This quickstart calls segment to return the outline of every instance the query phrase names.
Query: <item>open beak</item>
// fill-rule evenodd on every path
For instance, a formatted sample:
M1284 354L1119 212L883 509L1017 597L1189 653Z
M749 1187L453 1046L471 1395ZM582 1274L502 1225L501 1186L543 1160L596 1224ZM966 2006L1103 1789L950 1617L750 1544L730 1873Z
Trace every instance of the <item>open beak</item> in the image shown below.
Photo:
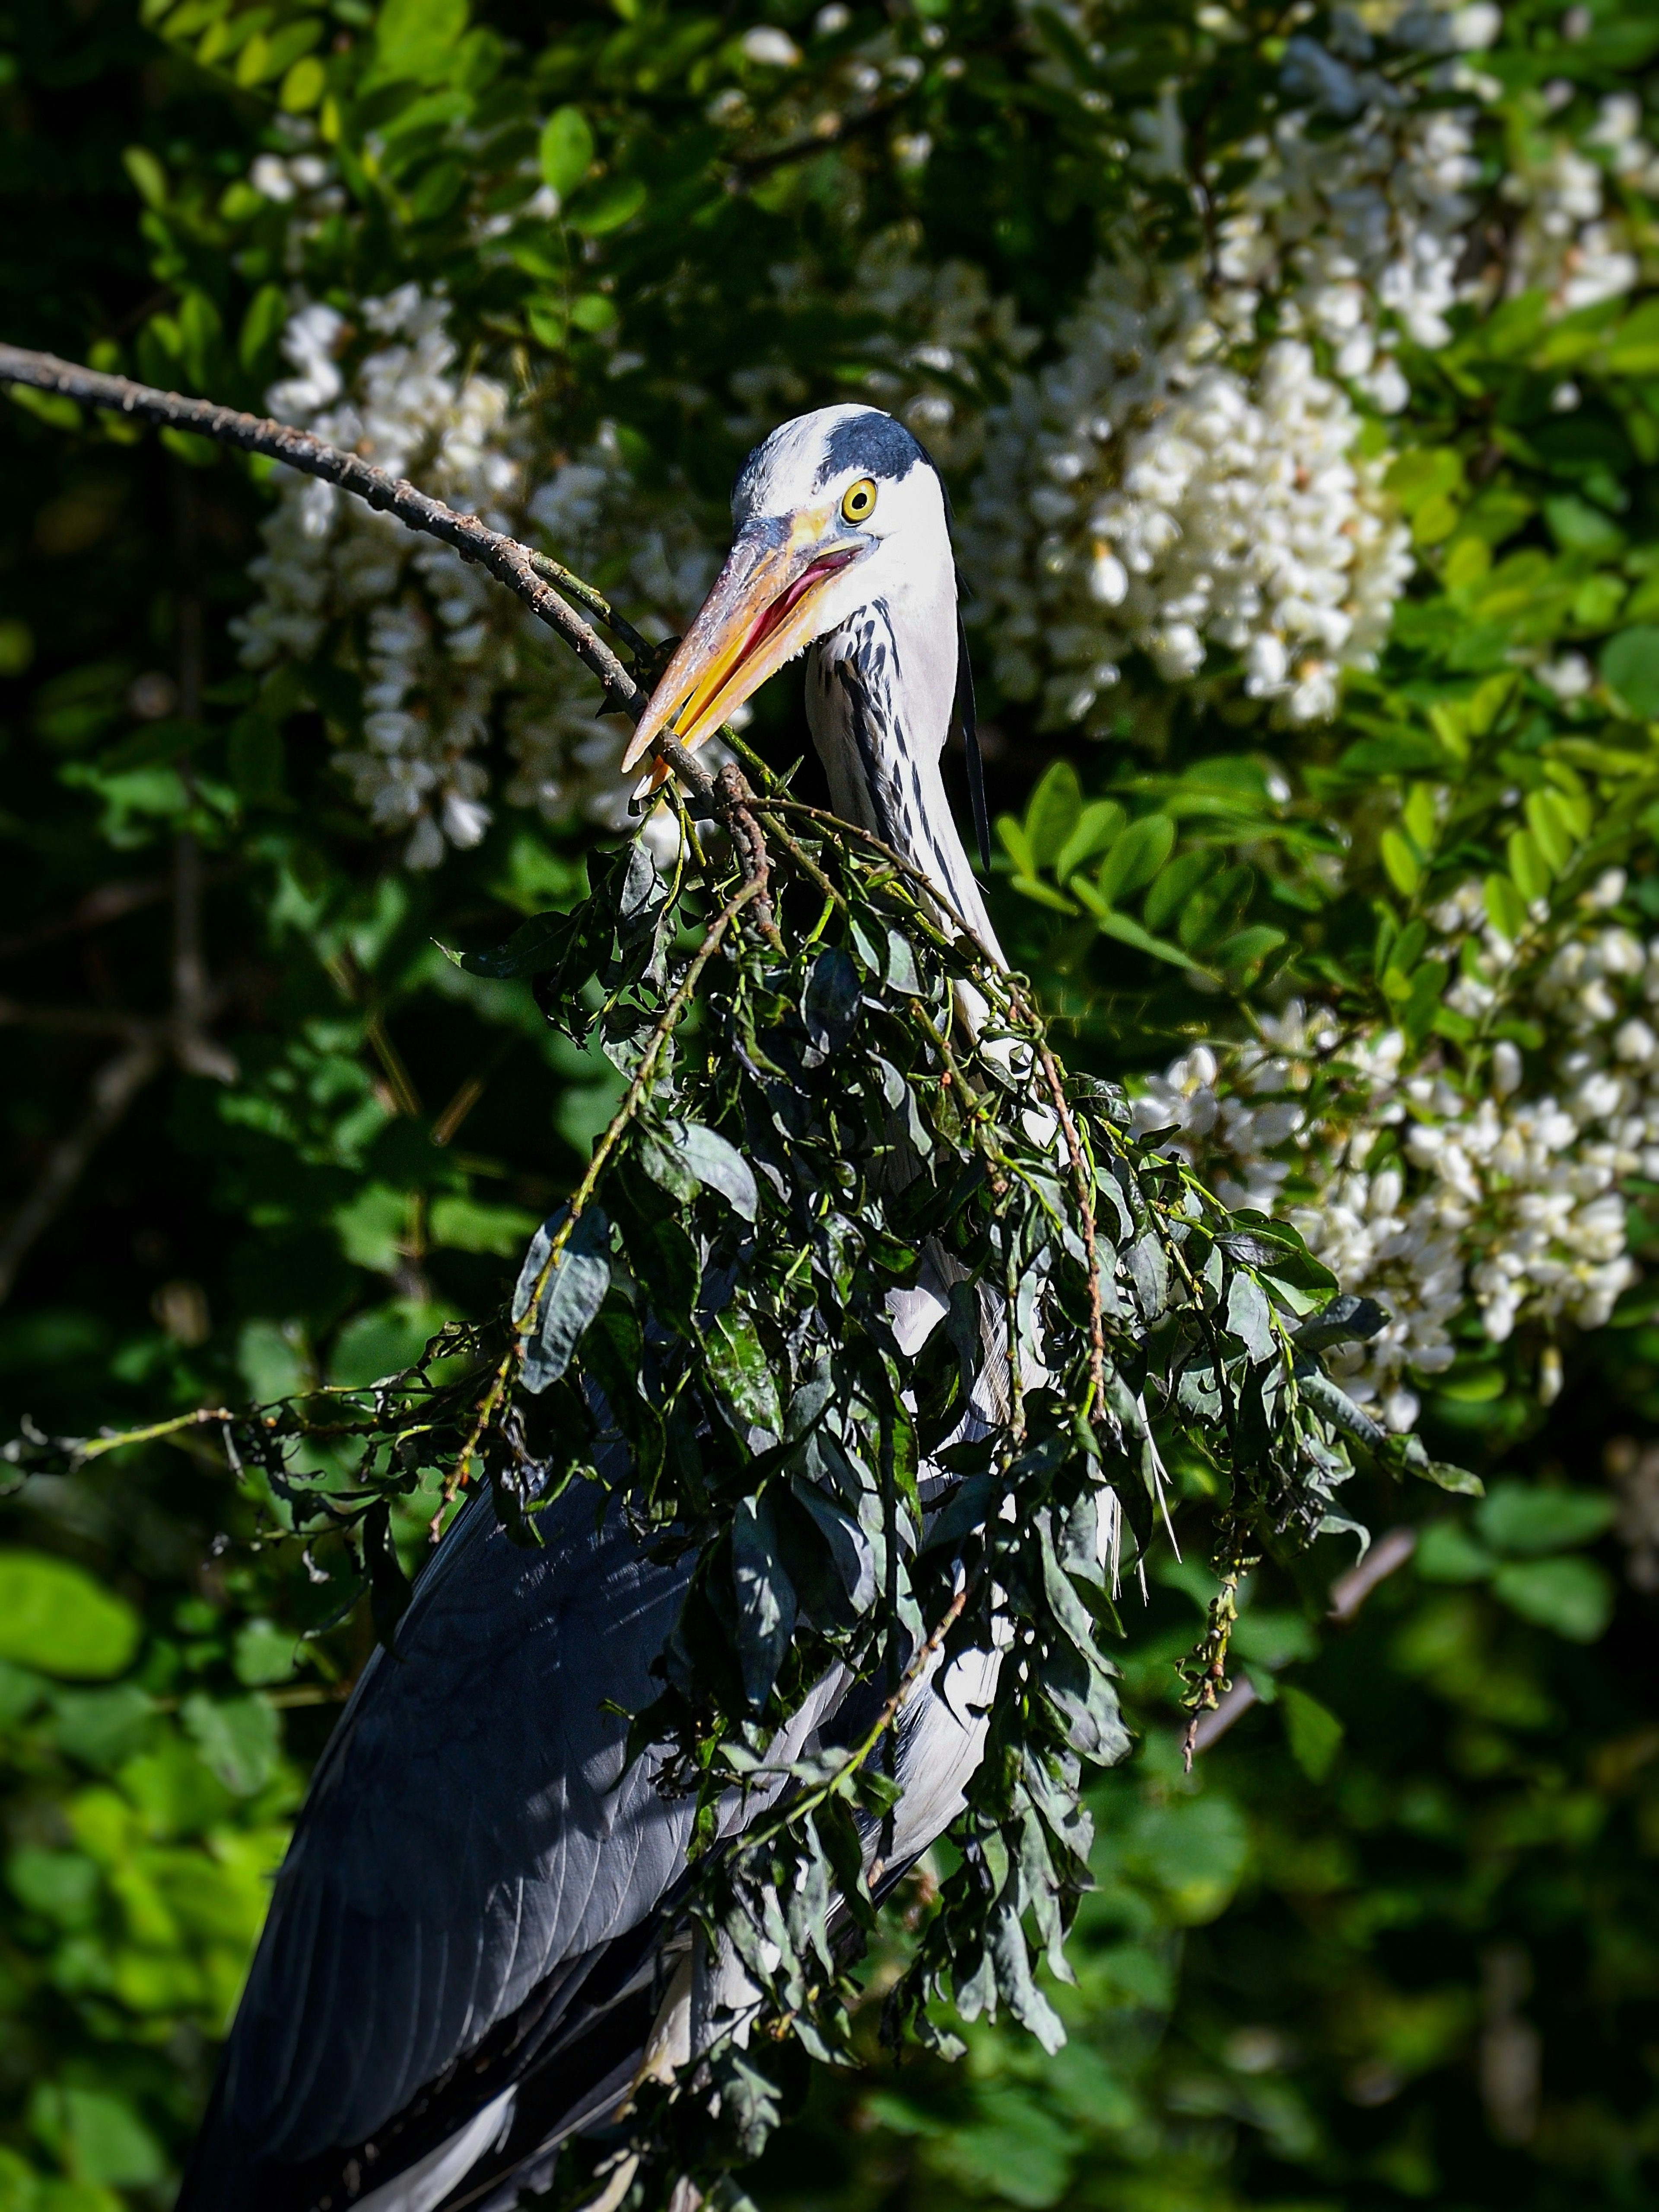
M665 671L623 758L624 774L640 763L653 739L665 729L690 750L701 744L774 672L805 647L818 633L817 607L824 584L869 549L870 538L847 531L832 508L761 520L739 534L707 599Z

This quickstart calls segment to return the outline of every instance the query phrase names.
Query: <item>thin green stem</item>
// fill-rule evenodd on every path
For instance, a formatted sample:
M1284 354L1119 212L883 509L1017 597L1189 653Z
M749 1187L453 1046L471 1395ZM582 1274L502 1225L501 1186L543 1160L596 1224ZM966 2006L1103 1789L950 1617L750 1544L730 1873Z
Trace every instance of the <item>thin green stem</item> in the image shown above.
M596 1145L589 1165L570 1200L563 1220L550 1240L549 1250L522 1313L514 1319L514 1336L491 1381L454 1466L447 1477L429 1532L434 1543L442 1531L443 1518L468 1480L479 1444L508 1389L552 1273L611 1156L648 1092L669 1037L690 1000L704 969L722 942L729 927L748 904L765 891L763 877L745 881L713 921L659 1019L615 1115Z

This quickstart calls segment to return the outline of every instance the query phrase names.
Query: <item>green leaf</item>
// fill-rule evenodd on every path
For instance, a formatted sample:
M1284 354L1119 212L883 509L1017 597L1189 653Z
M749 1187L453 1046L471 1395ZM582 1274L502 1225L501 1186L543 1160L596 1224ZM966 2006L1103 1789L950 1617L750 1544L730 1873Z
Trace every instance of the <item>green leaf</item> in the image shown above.
M1659 374L1659 300L1645 300L1616 328L1601 357L1607 370L1615 374L1650 377Z
M1210 972L1176 943L1154 936L1138 923L1109 906L1085 877L1079 874L1072 879L1073 890L1092 913L1100 933L1137 950L1195 974L1206 975Z
M122 154L123 165L141 197L149 207L159 210L166 205L168 193L166 173L157 157L143 146L130 146Z
M385 0L376 23L374 77L379 82L405 81L427 84L442 76L467 24L467 0Z
M260 1687L290 1680L296 1669L297 1645L295 1633L262 1618L245 1622L237 1632L233 1647L233 1668L238 1680L248 1687Z
M1659 720L1659 626L1640 625L1622 631L1607 643L1601 654L1600 669L1603 680L1639 720Z
M289 112L303 112L318 106L326 88L327 79L325 65L316 56L308 55L293 63L284 76L278 97L279 107Z
M839 1052L847 1042L856 1018L861 994L856 967L844 951L832 948L819 953L813 960L801 994L801 1014L815 1048L827 1054Z
M1079 910L1076 902L1067 897L1048 883L1034 877L1017 875L1012 879L1012 887L1025 898L1056 911L1074 915Z
M690 1171L703 1184L724 1195L744 1218L753 1222L758 1210L758 1193L753 1172L736 1146L717 1131L698 1123L687 1123L681 1133L680 1151Z
M1052 866L1079 825L1083 800L1077 772L1069 761L1053 762L1037 784L1028 805L1024 823L1027 847L1033 864L1030 872Z
M1005 814L998 817L995 825L997 836L1013 862L1017 873L1025 879L1036 878L1037 872L1037 863L1023 823L1011 815Z
M556 110L543 128L538 150L543 178L564 203L582 182L593 160L595 149L592 131L581 110L568 105Z
M1287 940L1285 932L1268 924L1258 923L1233 933L1214 947L1211 954L1211 964L1217 971L1227 975L1236 986L1248 978L1257 966Z
M773 1510L769 1498L739 1500L732 1521L732 1573L739 1629L738 1656L745 1695L750 1706L757 1709L766 1699L794 1628L797 1612L796 1591L779 1554Z
M457 955L445 949L447 957L468 973L493 980L512 980L556 967L580 933L583 917L578 913L555 912L535 915L520 926L505 944L488 951Z
M1343 1723L1328 1708L1304 1692L1290 1684L1280 1685L1277 1698L1292 1756L1309 1780L1322 1784L1331 1768L1345 1734Z
M611 329L618 322L618 312L613 301L603 293L589 292L580 295L572 303L568 318L572 325L591 335L595 335Z
M1061 882L1099 854L1107 851L1120 833L1127 817L1123 807L1113 799L1100 799L1086 804L1054 860L1054 872Z
M104 1689L58 1688L51 1696L58 1747L89 1766L107 1771L139 1751L150 1732L149 1723L155 1709L154 1701L140 1685L131 1680ZM198 1776L201 1771L193 1759L189 1763Z
M392 1533L390 1499L381 1497L370 1506L361 1524L362 1553L369 1580L371 1620L378 1642L389 1650L395 1650L395 1630L412 1596L412 1586L403 1568Z
M1461 1522L1451 1520L1432 1522L1422 1531L1413 1559L1418 1575L1431 1583L1468 1583L1487 1580L1498 1566L1497 1559L1471 1537Z
M1383 830L1380 842L1380 851L1385 870L1396 890L1407 898L1414 892L1422 877L1422 864L1413 843L1401 830L1392 827Z
M43 2131L60 2131L64 2156L81 2185L64 2203L56 2191L30 2201L41 2212L100 2212L114 2201L106 2193L112 2187L146 2188L159 2183L167 2173L167 2158L161 2144L127 2098L109 2089L77 2084L40 2085L41 2101L48 2114Z
M435 1199L430 1210L429 1231L431 1243L441 1249L507 1257L523 1249L526 1236L535 1229L534 1217L520 1207L487 1203L458 1194Z
M1578 1557L1570 1556L1505 1564L1494 1575L1491 1587L1501 1601L1522 1618L1571 1642L1588 1644L1596 1641L1605 1631L1613 1614L1614 1595L1610 1578L1596 1563Z
M40 391L26 386L15 384L7 386L7 396L13 404L56 429L75 431L82 427L83 417L79 405L67 395Z
M1547 861L1538 842L1529 830L1511 831L1506 842L1506 854L1510 872L1522 898L1528 904L1547 898L1555 873Z
M1419 963L1410 976L1408 991L1397 1010L1401 1024L1413 1042L1420 1042L1431 1030L1449 976L1447 963L1436 959L1427 959Z
M922 996L926 993L917 967L913 946L905 933L896 927L890 927L887 933L884 964L884 979L888 988L907 996Z
M1180 854L1162 870L1148 889L1142 910L1147 927L1158 935L1184 911L1193 896L1218 867L1218 855L1202 848Z
M1352 1293L1342 1293L1332 1298L1320 1311L1295 1328L1294 1336L1297 1348L1312 1352L1340 1344L1369 1341L1386 1326L1389 1314L1375 1300Z
M263 1789L275 1773L280 1747L279 1716L265 1698L258 1695L216 1700L199 1692L186 1698L180 1711L185 1725L207 1768L236 1796L252 1796Z
M524 311L531 333L539 344L552 351L561 351L568 340L568 321L562 302L549 299L533 299L526 303Z
M14 1851L6 1863L6 1880L15 1896L28 1909L68 1929L86 1925L95 1916L100 1878L96 1863L78 1853L26 1845Z
M103 1680L122 1673L135 1656L143 1631L138 1616L126 1601L102 1587L80 1566L42 1553L13 1548L0 1552L0 1658L65 1680Z
M591 1202L574 1225L540 1294L534 1322L522 1340L522 1382L531 1394L538 1395L563 1376L581 1339L602 1307L611 1282L610 1224L602 1209ZM562 1208L538 1231L523 1262L513 1305L514 1320L520 1322L530 1311L537 1285L566 1212Z
M1425 506L1456 490L1463 483L1463 465L1461 455L1452 447L1443 446L1404 452L1392 463L1384 479L1385 486L1408 517L1416 515Z
M752 1324L741 1314L729 1309L717 1317L708 1334L709 1372L726 1404L740 1425L763 1429L775 1437L782 1434L783 1420L770 1360Z
M1538 790L1528 794L1524 807L1528 823L1548 866L1558 874L1569 864L1579 840L1572 807L1561 793L1548 790Z
M1130 823L1119 835L1103 860L1095 880L1102 897L1111 906L1151 881L1168 860L1176 840L1176 823L1168 815L1154 813Z
M573 228L589 236L605 235L623 226L642 210L648 196L645 180L636 177L613 177L595 185L581 193L567 211L567 218Z
M1480 1498L1484 1494L1484 1485L1476 1474L1453 1463L1430 1459L1425 1451L1407 1458L1403 1460L1409 1471L1449 1494Z
M1514 1555L1531 1556L1569 1549L1595 1540L1611 1527L1614 1514L1613 1500L1605 1492L1553 1485L1504 1481L1495 1484L1474 1516L1482 1537L1497 1551Z
M1484 902L1489 920L1499 934L1513 944L1526 932L1528 921L1526 902L1510 877L1493 873L1486 876L1483 888Z
M244 316L238 340L238 357L243 368L251 373L279 337L288 316L287 297L280 287L269 283L257 290Z
M1225 1310L1225 1328L1243 1345L1251 1362L1259 1364L1273 1358L1279 1348L1271 1323L1271 1313L1267 1297L1251 1274L1234 1270L1229 1281Z

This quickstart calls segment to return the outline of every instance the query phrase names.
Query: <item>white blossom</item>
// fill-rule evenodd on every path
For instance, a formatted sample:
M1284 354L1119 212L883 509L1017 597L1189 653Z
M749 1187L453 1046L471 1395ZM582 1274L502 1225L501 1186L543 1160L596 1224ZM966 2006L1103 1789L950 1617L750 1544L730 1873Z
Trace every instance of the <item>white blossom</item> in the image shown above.
M745 57L751 61L766 66L788 68L797 65L801 58L799 50L786 31L769 25L755 25L744 32L739 43Z
M1334 1356L1345 1387L1396 1428L1416 1419L1419 1383L1452 1363L1459 1317L1470 1313L1490 1343L1504 1344L1520 1326L1601 1328L1638 1272L1627 1250L1623 1180L1659 1172L1659 1036L1644 1012L1659 1004L1659 945L1601 921L1592 894L1526 992L1525 1008L1550 1042L1547 1062L1531 1083L1519 1048L1507 1037L1492 1047L1479 1096L1461 1088L1431 1049L1414 1062L1400 1030L1382 1028L1345 1037L1332 1009L1292 1002L1248 1046L1200 1047L1146 1084L1134 1111L1142 1131L1164 1130L1228 1204L1255 1206L1289 1219L1347 1290L1373 1296L1390 1317L1376 1340ZM1482 918L1480 883L1473 880L1431 915L1447 954L1472 935L1490 956L1502 949ZM1546 1403L1560 1376L1548 1349L1540 1356L1539 1390ZM1324 1087L1316 1112L1306 1103L1317 1073Z
M1004 687L1017 696L1041 696L1047 720L1087 721L1131 648L1146 653L1166 682L1200 673L1218 650L1241 665L1247 694L1274 701L1287 720L1314 721L1334 711L1341 669L1371 665L1410 568L1407 532L1390 514L1376 465L1353 458L1358 421L1340 386L1316 373L1310 349L1298 341L1275 343L1251 379L1227 364L1223 337L1193 293L1133 289L1115 269L1102 266L1079 314L1062 333L1062 357L1038 379L1021 379L998 417L972 505L964 549Z
M490 822L489 744L499 729L515 763L504 795L555 820L579 812L614 829L626 823L629 793L617 775L623 734L599 717L593 684L532 617L459 553L309 479L285 477L264 531L267 550L251 567L261 596L236 626L246 665L314 657L337 625L363 684L361 733L336 731L338 765L373 824L403 837L405 865L420 870L481 841ZM512 416L506 389L489 377L459 374L442 301L411 286L362 306L361 322L380 342L346 379L339 364L346 321L333 307L307 303L290 319L282 346L295 373L267 394L271 411L415 482L454 507L516 534L538 524L567 559L601 559L623 538L641 598L684 625L712 574L712 550L672 507L648 514L635 497L612 434L532 489L537 452L527 424Z

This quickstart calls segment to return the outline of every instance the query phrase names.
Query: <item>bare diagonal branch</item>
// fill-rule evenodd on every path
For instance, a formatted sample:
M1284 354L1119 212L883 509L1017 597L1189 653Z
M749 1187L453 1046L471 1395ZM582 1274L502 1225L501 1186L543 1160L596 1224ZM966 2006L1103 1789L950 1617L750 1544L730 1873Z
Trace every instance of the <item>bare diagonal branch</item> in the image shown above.
M137 1093L161 1068L165 1053L159 1041L141 1037L106 1063L93 1079L88 1107L79 1121L54 1145L39 1177L0 1239L0 1303L8 1296L24 1258L54 1218L97 1148L122 1120Z
M610 705L638 721L650 696L587 622L538 572L556 565L471 515L459 513L416 488L295 427L63 361L47 354L0 343L0 384L15 383L63 395L80 403L189 431L241 451L258 453L345 490L417 532L436 538L488 569L559 636L605 687ZM651 748L706 805L713 799L713 779L681 745L663 736ZM591 604L605 605L602 596L581 586Z

